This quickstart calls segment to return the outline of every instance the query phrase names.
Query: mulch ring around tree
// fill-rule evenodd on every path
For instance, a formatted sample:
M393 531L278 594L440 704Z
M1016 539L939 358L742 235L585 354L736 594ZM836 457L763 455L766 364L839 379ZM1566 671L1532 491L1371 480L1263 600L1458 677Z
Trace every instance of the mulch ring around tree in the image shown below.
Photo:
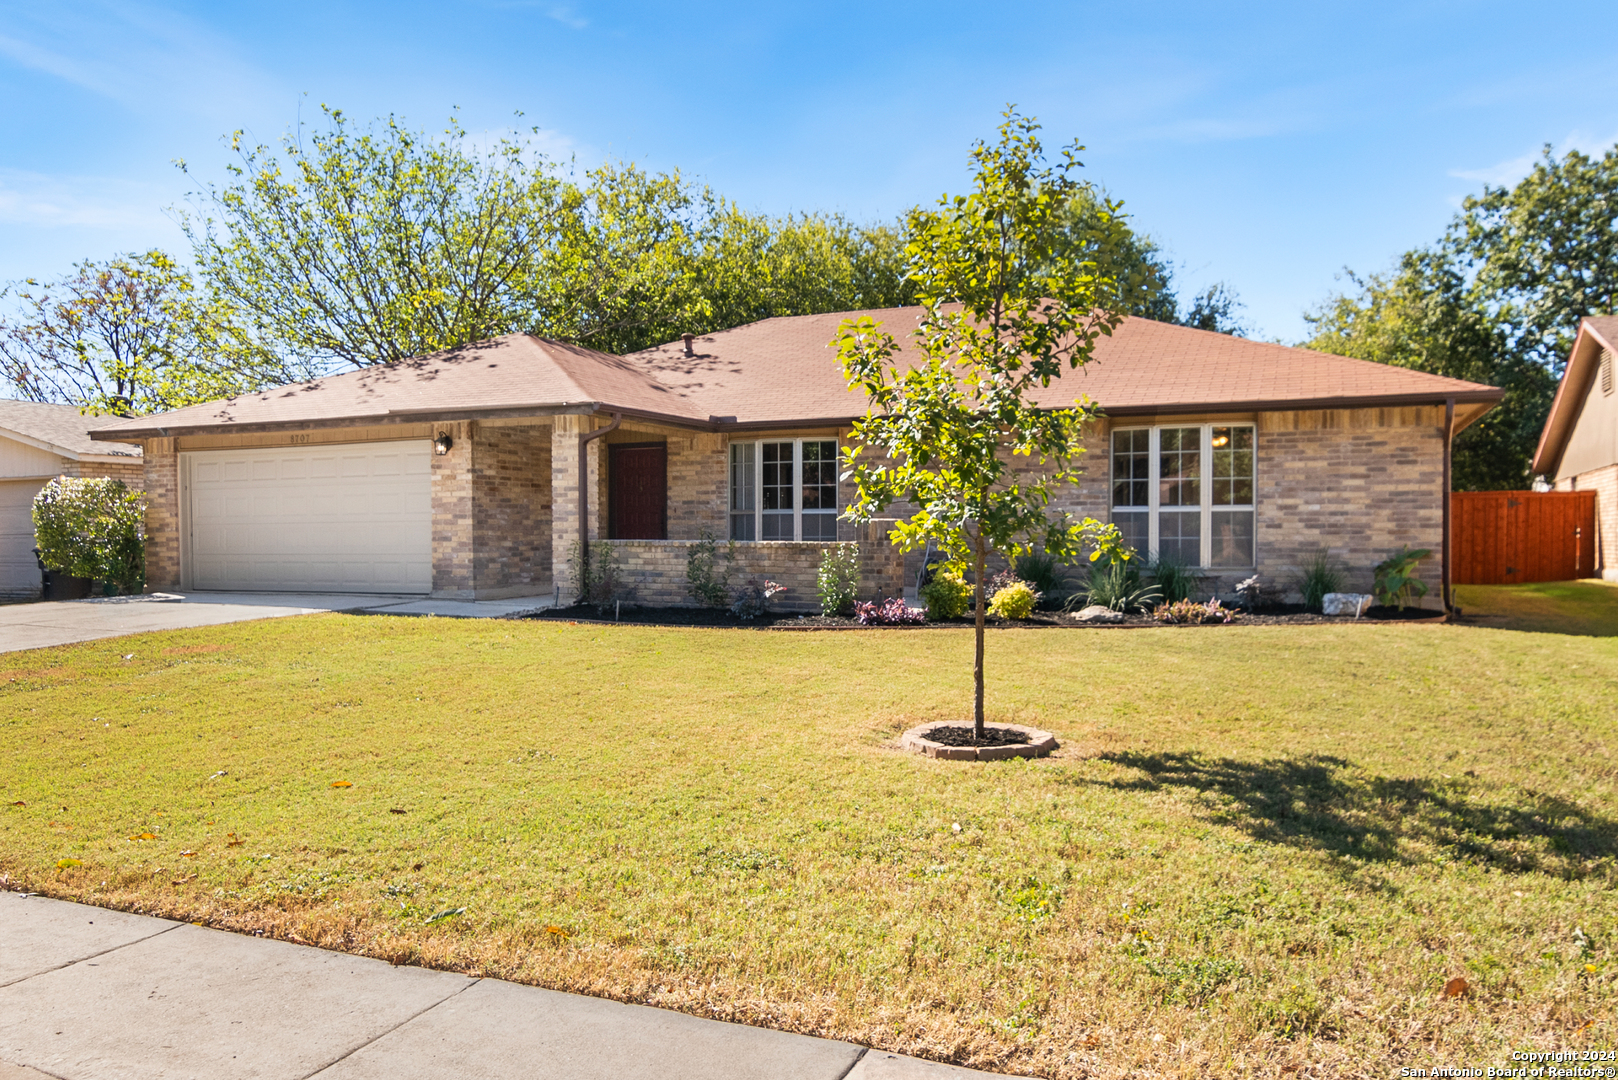
M1050 732L1018 724L985 724L983 738L976 737L972 726L952 721L934 721L909 729L899 739L899 748L931 757L949 760L993 760L1017 757L1033 758L1047 755L1057 747L1056 739Z
M742 619L723 608L665 607L624 604L617 611L609 607L603 611L586 605L544 610L521 618L551 622L656 626L701 627L791 631L881 629L960 629L975 625L970 617L894 627L865 626L852 617L770 612L751 620ZM1208 626L1377 624L1392 622L1443 622L1443 612L1411 608L1371 607L1359 619L1310 613L1301 605L1279 605L1239 614L1234 623ZM1147 614L1132 613L1113 623L1084 623L1061 611L1036 611L1029 619L1017 621L988 616L986 626L997 629L1130 628L1165 627Z

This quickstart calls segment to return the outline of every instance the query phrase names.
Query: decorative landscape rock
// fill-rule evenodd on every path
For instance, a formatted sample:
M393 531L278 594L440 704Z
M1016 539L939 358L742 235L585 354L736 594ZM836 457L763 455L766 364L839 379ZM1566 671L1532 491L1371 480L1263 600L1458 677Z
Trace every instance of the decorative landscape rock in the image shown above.
M901 749L947 760L994 760L1018 757L1039 757L1047 755L1058 746L1053 733L1018 724L985 724L986 734L993 733L1020 736L1026 741L1017 742L999 741L999 745L957 746L928 737L937 729L970 726L967 722L946 720L927 723L906 731L900 738Z
M1322 612L1328 616L1352 616L1358 619L1371 605L1374 598L1368 594L1336 593L1326 593L1322 601Z
M1075 616L1076 621L1087 623L1117 623L1125 620L1124 614L1101 605L1089 605L1078 612Z

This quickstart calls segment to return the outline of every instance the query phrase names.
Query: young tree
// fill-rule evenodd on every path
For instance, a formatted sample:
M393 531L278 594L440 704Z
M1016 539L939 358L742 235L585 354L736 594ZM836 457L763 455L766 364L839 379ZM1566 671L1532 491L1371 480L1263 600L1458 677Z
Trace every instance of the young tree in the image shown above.
M1065 561L1110 527L1050 510L1052 489L1076 479L1082 426L1097 415L1087 398L1068 408L1047 408L1034 401L1037 392L1088 361L1100 336L1110 334L1122 317L1103 303L1115 294L1115 283L1099 274L1091 253L1065 226L1068 209L1086 188L1075 176L1079 146L1064 148L1059 165L1046 166L1036 121L1008 108L997 144L976 143L972 151L973 193L940 200L937 210L915 209L906 218L908 272L924 311L908 351L868 317L844 322L835 343L850 385L866 392L870 406L844 456L858 489L849 516L868 521L898 501L918 508L894 527L891 539L906 551L933 540L956 562L975 569L974 733L981 739L984 725L984 637L986 568L991 553L1012 559L1037 547ZM1013 468L1016 458L1032 459L1044 472L1031 476ZM1118 205L1107 201L1097 213L1115 217Z
M91 413L130 416L168 410L287 380L289 372L237 328L219 303L195 288L191 276L160 250L119 256L100 264L86 260L59 281L19 281L0 294L15 296L15 314L0 317L0 375L26 400L74 404Z

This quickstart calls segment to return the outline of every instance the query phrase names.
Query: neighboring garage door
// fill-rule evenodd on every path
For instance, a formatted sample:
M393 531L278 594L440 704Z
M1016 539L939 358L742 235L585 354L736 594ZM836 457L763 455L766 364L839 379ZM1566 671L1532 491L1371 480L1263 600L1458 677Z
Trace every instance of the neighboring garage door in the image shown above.
M36 480L0 482L0 596L40 595L41 575L33 552L34 536L31 512L33 499L45 482Z
M186 455L190 498L190 587L207 590L425 593L431 589L431 444L425 440L397 442L251 450L193 452Z

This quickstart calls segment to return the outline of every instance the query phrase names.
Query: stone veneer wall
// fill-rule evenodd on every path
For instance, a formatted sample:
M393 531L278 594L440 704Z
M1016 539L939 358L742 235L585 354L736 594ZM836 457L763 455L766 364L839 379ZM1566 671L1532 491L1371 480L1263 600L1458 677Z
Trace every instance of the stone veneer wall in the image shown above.
M728 568L728 582L733 591L753 579L775 581L788 589L771 603L777 610L811 612L820 610L816 590L817 571L826 550L834 545L823 542L738 542L734 547L734 563L726 564L727 546L722 540L718 549L721 572ZM691 542L687 540L647 541L642 540L610 541L616 553L623 598L628 602L654 606L694 606L685 575ZM860 591L861 599L876 599L900 595L903 588L903 555L886 540L886 523L876 522L862 529Z
M1597 491L1595 512L1597 537L1596 566L1605 580L1618 581L1618 463L1558 480L1554 486L1557 491Z
M147 538L145 548L146 592L173 591L181 588L180 542L181 529L179 472L175 438L146 439L143 450L142 467L146 504L145 518Z
M549 427L476 427L472 448L473 568L474 587L479 595L527 588L534 592L548 591L551 587L552 551L550 482L551 470L551 433Z

